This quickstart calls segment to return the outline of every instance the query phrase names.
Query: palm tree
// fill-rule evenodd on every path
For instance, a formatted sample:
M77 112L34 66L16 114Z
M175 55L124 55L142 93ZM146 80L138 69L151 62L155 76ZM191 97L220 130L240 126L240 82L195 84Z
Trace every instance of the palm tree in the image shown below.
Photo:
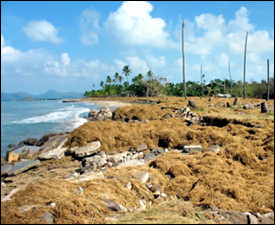
M107 76L106 83L112 83L112 80L110 76Z
M153 76L153 74L151 70L150 69L147 73L147 76L149 80L152 80Z
M128 76L130 75L131 71L130 67L128 66L130 65L125 65L123 69L123 72L122 72L126 77L128 82Z
M120 84L123 80L123 77L119 75L118 80Z
M100 85L102 88L102 90L104 86L104 82L102 81L101 80Z
M118 72L116 72L114 76L115 83L116 82L119 80L119 76L120 76Z

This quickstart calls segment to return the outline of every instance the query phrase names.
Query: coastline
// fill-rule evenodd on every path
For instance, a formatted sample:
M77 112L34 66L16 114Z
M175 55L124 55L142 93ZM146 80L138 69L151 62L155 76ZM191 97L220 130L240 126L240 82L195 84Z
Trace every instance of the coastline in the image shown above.
M176 102L169 102L164 99L154 101L161 103L145 106L138 104L144 102L139 99L124 99L126 101L113 99L100 100L88 99L78 99L82 102L93 103L107 107L115 107L132 106L128 110L134 110L134 115L129 114L129 111L118 110L122 115L131 116L128 121L121 123L121 119L103 121L99 121L95 123L89 123L92 127L85 126L91 130L87 132L83 129L78 129L71 135L77 140L77 131L82 136L88 137L98 134L98 137L102 138L100 151L96 150L93 154L85 156L77 157L72 153L74 148L78 149L80 146L71 147L70 145L66 145L66 149L71 151L70 155L64 155L60 158L54 158L45 160L41 160L41 166L24 172L15 176L1 176L1 198L5 198L15 187L23 191L16 194L16 198L20 198L21 194L25 198L29 194L35 198L41 194L45 199L45 194L41 193L39 189L45 189L50 191L49 187L53 185L57 188L63 188L73 201L79 198L75 193L80 186L87 192L85 188L89 189L89 184L96 188L97 185L102 185L103 190L108 191L105 193L114 193L112 188L108 186L108 183L114 185L114 189L124 190L127 184L129 188L129 182L134 185L133 180L126 177L135 177L136 174L148 172L150 177L158 181L158 185L168 184L173 183L173 176L178 177L183 173L189 180L193 182L191 186L187 186L183 188L175 186L175 191L178 188L185 190L189 190L196 180L193 176L191 176L189 170L196 170L194 162L190 161L192 167L187 168L181 163L194 157L204 167L211 171L211 164L205 161L205 157L215 161L219 169L215 169L212 171L225 171L218 176L220 177L227 176L231 176L224 167L227 161L220 161L229 156L225 155L224 151L216 155L206 154L199 152L185 154L179 149L171 148L168 144L165 149L166 142L177 145L181 133L185 129L190 140L188 143L201 144L202 149L206 149L212 143L207 134L211 133L216 142L225 143L230 146L230 144L235 138L230 136L228 140L225 135L229 135L226 129L219 130L224 137L222 137L211 129L211 127L195 125L193 126L190 119L191 126L186 123L188 118L169 118L173 113L175 116L175 111L181 110L181 106L187 103L186 101ZM118 203L127 209L128 213L130 207L145 208L141 204L148 205L150 201L146 199L145 203L138 203L130 202L125 204L130 195L135 196L135 201L139 201L140 199L135 191L135 188L125 189L126 196L119 193L112 199L107 200L109 201L117 199ZM248 131L256 137L260 139L268 137L267 133L263 131L263 137L258 133L263 128L254 128L252 123L247 125L252 127L246 127L246 123L242 124L242 120L246 115L237 115L241 118L237 118L241 125L233 125L233 121L229 122L228 128L232 127L233 131L238 133L242 138L247 129L251 129ZM170 202L169 191L162 187L161 191L157 194L148 188L152 183L149 178L144 184L149 186L144 190L150 194L143 198L147 199L149 195L151 199L151 204L158 205L154 202ZM253 167L261 172L260 167L256 167L257 164L253 164L249 157L253 158L252 153L248 153L242 143L238 143L247 155L241 160L247 160L248 167L242 167L242 169L246 168L250 171ZM149 139L142 139L134 148L121 146L117 141L114 142L118 136L126 139L121 139L122 143L131 143L141 137L145 137L147 130ZM11 200L1 203L9 213L16 213L16 207L21 207L18 200L15 206L8 210L9 202L15 203L12 197ZM136 160L137 165L133 169L119 168L120 164L132 162ZM151 147L153 139L152 135L159 134L163 134L163 141L156 141L156 146ZM236 112L221 108L224 118L237 114ZM233 169L241 166L240 162L230 161L234 167L231 167L235 174L242 172ZM85 158L87 158L97 165L97 168L90 165L82 166L86 163ZM29 193L31 186L28 185L32 183L38 187L34 193ZM269 151L267 161L263 161L262 166L265 166L273 156ZM259 179L255 175L247 175L241 179ZM34 201L29 199L23 204L28 205L33 205ZM268 121L261 121L258 123L270 126L272 124ZM112 152L106 151L114 149L119 145L118 152ZM41 199L39 204L43 208L46 203ZM167 168L170 168L170 178L166 176ZM62 204L59 200L51 199L55 204ZM71 199L65 207L73 207ZM51 208L47 208L52 214L56 216L55 211ZM64 146L58 145L52 149L62 149ZM200 116L195 114L193 110L192 118L197 118ZM180 135L171 138L165 134ZM113 180L119 179L122 185L119 185ZM144 188L142 184L137 183L137 188ZM56 194L64 197L62 193L57 190ZM99 202L96 200L97 204L103 207L104 203ZM138 111L141 111L144 117L139 117ZM165 165L158 161L158 157L164 161ZM196 111L197 114L203 115L205 112ZM260 213L267 213L267 210L261 209ZM105 216L109 215L110 211L104 211ZM270 143L266 149L273 149ZM157 170L150 168L154 165L157 166ZM174 163L178 164L177 169L173 167ZM244 210L251 211L249 207L247 208L243 207ZM103 141L104 137L109 137L110 139ZM250 111L255 115L256 109ZM31 211L24 212L27 216ZM118 161L112 161L114 158L118 158ZM233 202L234 197L228 197ZM85 221L85 215L81 214L84 218L82 222ZM171 128L165 131L166 126ZM101 196L100 189L97 195ZM43 182L45 178L49 183ZM167 118L165 114L171 114ZM156 117L152 120L150 116ZM238 207L233 205L237 211ZM265 128L271 130L269 126ZM198 139L195 139L196 135L198 135ZM49 153L53 150L49 148ZM227 186L227 181L223 181ZM35 222L31 218L29 221ZM231 151L230 154L236 154ZM80 183L74 184L80 180ZM96 222L100 221L98 217ZM48 194L52 197L52 193ZM148 102L153 101L148 99ZM205 131L200 131L201 128ZM6 220L9 217L5 216ZM199 139L200 134L202 137ZM272 173L271 169L268 170ZM240 126L237 128L234 126ZM116 146L113 144L119 144ZM64 221L69 222L69 220Z

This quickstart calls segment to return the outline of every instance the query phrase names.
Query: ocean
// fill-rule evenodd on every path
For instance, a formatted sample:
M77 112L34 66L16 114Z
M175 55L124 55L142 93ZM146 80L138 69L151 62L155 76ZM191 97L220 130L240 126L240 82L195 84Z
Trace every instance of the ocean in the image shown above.
M99 109L103 106L90 103L79 102L67 103L62 103L62 100L46 100L44 101L1 101L1 157L6 155L6 151L9 150L8 145L13 144L18 145L20 141L24 140L30 137L39 139L44 135L48 133L62 132L71 131L88 121L83 117L88 115L89 111L92 109Z

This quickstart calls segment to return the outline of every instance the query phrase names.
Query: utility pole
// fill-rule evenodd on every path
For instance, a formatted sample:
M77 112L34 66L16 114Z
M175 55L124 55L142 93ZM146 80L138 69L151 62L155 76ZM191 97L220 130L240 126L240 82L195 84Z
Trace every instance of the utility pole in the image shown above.
M267 94L266 101L269 101L270 85L269 76L269 59L267 59Z
M183 20L182 25L182 52L183 68L183 78L184 90L185 100L187 99L186 88L185 72L185 64L184 49L184 26L185 24Z
M246 32L245 44L244 53L244 69L243 73L244 85L244 100L246 97L246 79L245 81L246 75L246 58L247 44L248 32Z

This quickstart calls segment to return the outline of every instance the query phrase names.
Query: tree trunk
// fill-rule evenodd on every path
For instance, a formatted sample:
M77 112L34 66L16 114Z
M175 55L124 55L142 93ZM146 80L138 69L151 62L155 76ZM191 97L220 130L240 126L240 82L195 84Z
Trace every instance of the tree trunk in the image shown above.
M230 61L228 62L228 71L229 71L229 77L230 77L230 90L231 90L231 92L232 92L232 77L231 77L231 72L230 72ZM232 94L232 93L231 93Z
M211 100L211 96L209 96L209 102L211 102L212 98Z
M261 113L267 113L268 111L266 107L266 103L264 102L262 102L261 105Z
M244 55L244 69L243 73L244 85L244 100L246 97L246 58L247 44L248 32L246 32L245 44Z
M185 101L187 98L186 87L185 72L185 64L184 49L184 26L185 24L183 20L182 25L182 52L183 68L183 79L184 89Z
M266 101L269 101L270 85L269 76L269 58L267 61L267 94Z
M227 108L231 108L231 106L229 102L227 102Z
M236 97L234 101L233 105L237 105L238 98Z
M189 100L188 103L189 106L195 109L197 109L197 107L194 101L193 100Z

